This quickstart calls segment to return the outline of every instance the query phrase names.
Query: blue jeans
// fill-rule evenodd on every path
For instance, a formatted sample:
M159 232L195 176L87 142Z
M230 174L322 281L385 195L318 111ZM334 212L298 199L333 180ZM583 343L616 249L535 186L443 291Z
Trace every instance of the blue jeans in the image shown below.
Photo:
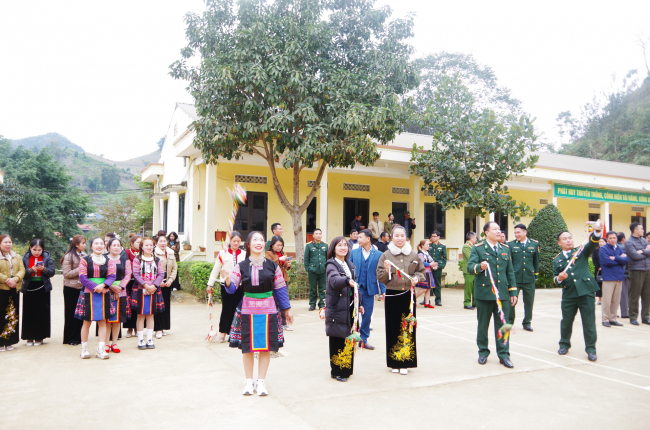
M374 307L375 296L369 294L365 288L360 287L359 291L361 295L361 304L364 308L364 312L360 326L360 336L365 343L369 337L370 333L370 329L371 319Z

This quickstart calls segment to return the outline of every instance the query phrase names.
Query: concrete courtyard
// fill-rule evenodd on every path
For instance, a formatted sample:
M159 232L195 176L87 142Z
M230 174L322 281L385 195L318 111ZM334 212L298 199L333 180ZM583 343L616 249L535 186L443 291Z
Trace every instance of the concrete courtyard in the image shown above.
M272 359L267 382L269 397L242 397L244 379L241 353L222 344L204 341L208 330L208 309L182 292L172 304L172 329L167 336L156 341L156 350L138 351L136 337L119 341L122 352L105 361L93 358L98 340L90 337L91 360L80 360L78 346L62 345L63 317L62 279L56 276L52 296L52 337L42 346L28 348L22 340L14 351L0 353L0 405L0 429L191 429L235 429L253 426L289 429L427 429L575 429L650 428L650 325L632 326L624 319L624 327L605 328L598 323L598 362L587 362L579 316L574 327L573 347L567 356L558 356L561 290L537 290L532 334L521 329L523 304L518 305L519 314L511 340L511 356L515 369L507 369L498 363L493 342L487 366L477 365L476 312L462 309L462 290L443 289L443 307L431 309L418 308L418 367L405 376L391 374L385 363L383 304L377 303L370 342L378 349L356 354L354 374L346 384L329 378L328 344L323 323L304 301L293 301L294 331L287 333L282 357ZM212 310L216 324L221 310L217 304Z

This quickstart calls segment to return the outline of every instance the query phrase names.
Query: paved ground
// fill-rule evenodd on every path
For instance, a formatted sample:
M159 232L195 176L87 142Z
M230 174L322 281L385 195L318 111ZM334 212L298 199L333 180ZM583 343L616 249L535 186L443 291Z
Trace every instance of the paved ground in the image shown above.
M598 325L598 363L587 362L579 318L574 329L574 347L566 357L557 355L560 318L560 290L538 290L532 333L522 331L519 319L510 344L515 369L509 370L498 364L494 348L486 366L477 365L475 312L462 309L462 291L444 289L442 306L430 311L419 308L418 354L420 366L407 376L391 374L385 366L383 305L377 305L371 341L378 349L357 354L354 375L346 384L329 378L328 344L323 325L315 312L307 312L307 302L294 301L295 331L287 333L287 346L281 350L286 356L272 360L267 383L271 395L265 398L240 396L244 379L240 353L222 344L205 342L208 324L206 307L189 300L172 304L172 329L169 335L156 341L157 350L137 351L135 338L121 340L122 354L112 354L109 361L79 359L79 347L62 345L63 309L61 278L57 277L52 298L53 337L40 347L26 347L23 340L13 352L0 353L0 405L0 429L18 428L97 429L149 428L164 429L207 428L236 429L251 425L290 429L337 429L348 427L383 429L573 429L650 428L650 326L633 327L607 328ZM212 313L218 318L221 309L216 305ZM96 339L91 338L90 349L96 348Z

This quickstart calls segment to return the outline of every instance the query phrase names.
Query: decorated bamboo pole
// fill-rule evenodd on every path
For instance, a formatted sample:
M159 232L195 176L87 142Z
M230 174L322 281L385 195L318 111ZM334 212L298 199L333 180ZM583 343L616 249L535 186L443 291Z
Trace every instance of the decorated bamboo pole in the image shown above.
M503 345L507 344L512 327L512 324L507 324L503 310L501 301L499 295L498 289L494 281L489 263L487 267L492 287L492 291L495 295L498 308L499 316L502 323L501 327L497 333L499 339L503 339Z

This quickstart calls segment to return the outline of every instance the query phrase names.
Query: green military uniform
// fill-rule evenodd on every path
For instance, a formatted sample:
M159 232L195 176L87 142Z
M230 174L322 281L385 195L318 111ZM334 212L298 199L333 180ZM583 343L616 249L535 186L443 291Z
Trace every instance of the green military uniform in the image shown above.
M518 289L517 296L519 296L519 292L523 289L523 299L525 314L523 321L523 326L529 326L532 320L534 299L535 295L535 284L539 271L539 243L533 239L527 238L524 245L516 239L507 243L510 249ZM514 323L515 315L515 307L513 307L508 321L509 325Z
M577 248L567 252L569 256L565 256L564 251L560 252L553 260L553 282L563 288L561 305L562 313L560 348L568 349L572 346L570 341L572 333L573 324L578 308L581 315L586 352L595 354L597 335L595 321L595 293L598 289L598 285L589 268L588 260L597 246L600 236L596 237L592 234L588 243L572 265L567 271L568 278L560 283L557 277L568 265Z
M471 306L475 306L474 299L474 282L475 278L474 274L468 271L468 262L470 257L471 251L474 245L468 241L464 245L462 249L463 258L465 262L465 269L463 270L463 274L465 282L464 295L464 306L467 307Z
M305 268L308 273L310 286L309 302L310 306L315 306L318 298L318 309L326 306L324 301L326 290L326 282L325 265L327 258L328 245L323 242L312 241L306 245L304 256L304 260Z
M442 272L446 265L447 259L447 253L446 246L440 242L436 244L430 243L429 251L428 251L433 260L438 263L438 269L431 271L434 279L435 285L433 291L435 295L435 306L441 306L441 286Z
M479 350L479 356L488 356L490 352L488 346L488 332L491 316L494 320L495 337L497 348L497 354L500 359L506 359L510 357L509 350L509 343L503 346L503 341L498 339L497 333L503 324L500 319L495 295L492 291L492 287L488 270L481 271L481 262L488 261L494 280L497 286L506 322L511 310L510 297L517 294L516 280L510 254L510 247L497 243L497 251L486 241L476 245L472 248L468 264L468 272L475 274L475 299L477 311L478 328L477 335L477 343Z

